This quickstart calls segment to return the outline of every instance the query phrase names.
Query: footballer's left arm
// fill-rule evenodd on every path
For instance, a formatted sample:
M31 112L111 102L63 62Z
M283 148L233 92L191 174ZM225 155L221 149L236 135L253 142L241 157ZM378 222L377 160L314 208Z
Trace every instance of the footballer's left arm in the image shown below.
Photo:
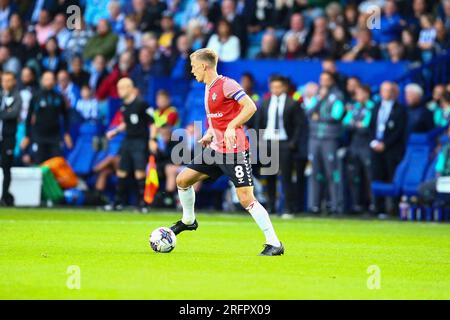
M245 124L254 114L257 110L256 106L252 99L248 95L244 95L238 102L242 107L241 112L229 123L224 135L224 138L227 148L231 148L236 142L236 134L235 129L240 126Z
M228 128L232 128L234 129L240 126L245 124L254 114L257 110L257 108L255 104L251 98L247 95L244 95L238 102L242 107L241 112L229 123Z

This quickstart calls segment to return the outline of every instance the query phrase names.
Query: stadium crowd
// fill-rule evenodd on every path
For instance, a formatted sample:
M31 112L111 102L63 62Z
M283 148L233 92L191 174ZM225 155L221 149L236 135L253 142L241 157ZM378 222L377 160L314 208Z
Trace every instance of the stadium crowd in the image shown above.
M413 133L428 132L438 127L447 127L450 117L450 84L445 83L434 86L431 98L418 84L410 84L404 88L406 107L399 104L399 88L395 83L385 82L376 93L358 78L339 73L335 61L407 61L423 65L450 47L450 0L435 1L415 0L411 1L377 0L332 2L321 0L226 0L218 1L196 0L79 0L46 0L24 1L0 0L0 65L2 75L16 79L21 100L14 158L7 166L38 164L54 156L63 154L62 143L66 154L73 148L81 123L99 123L106 129L120 123L120 112L112 114L108 99L118 98L117 83L121 78L131 77L143 98L147 98L151 78L165 76L174 79L191 79L189 53L205 46L214 49L223 63L243 59L322 60L323 71L318 83L294 84L280 75L270 78L268 93L256 92L252 73L242 75L241 84L260 109L248 126L260 129L283 128L287 142L281 163L281 177L285 198L284 212L321 211L321 198L330 199L328 209L332 212L342 211L343 175L347 176L353 197L352 211L359 212L369 210L380 213L385 212L384 204L370 196L370 180L390 181L402 157L408 136ZM171 206L176 203L175 177L180 168L170 162L171 131L180 124L180 116L167 91L159 90L153 115L158 131L158 170L166 182L162 191L163 204ZM97 180L93 187L100 195L105 191L109 177L114 175L119 160L113 154L92 168ZM283 106L293 105L292 118L273 121L270 111L280 96ZM276 179L267 177L267 206L271 212L277 212ZM312 182L307 188L312 197L310 206L306 208L304 171L311 164ZM68 25L72 4L81 7L76 29ZM187 127L192 145L200 135L191 124ZM339 156L344 146L347 151L344 169L339 168ZM283 123L290 119L302 120L306 129L300 130L297 123ZM380 8L380 21L373 20L373 7ZM7 189L3 188L2 203L9 204ZM295 167L297 171L294 187L291 174ZM10 90L2 80L3 95ZM2 150L2 167L7 156ZM104 139L100 137L94 141L100 145ZM43 104L50 107L39 113ZM379 25L369 29L371 21ZM348 134L342 140L342 130Z

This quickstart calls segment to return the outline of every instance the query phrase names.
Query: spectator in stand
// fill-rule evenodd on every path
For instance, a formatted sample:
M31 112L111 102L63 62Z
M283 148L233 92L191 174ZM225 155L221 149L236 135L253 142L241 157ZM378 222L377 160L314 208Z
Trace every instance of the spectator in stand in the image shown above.
M75 108L78 101L80 97L80 88L73 83L70 79L70 76L67 70L60 70L57 75L57 84L56 89L66 100L67 105L71 108Z
M54 27L51 21L50 13L46 10L42 10L39 15L39 20L35 28L38 42L40 46L44 46L49 38L53 36L54 36L55 32Z
M288 39L293 36L297 38L298 45L302 46L305 44L308 31L305 26L304 16L300 13L294 13L290 18L290 28L284 35L282 40L281 49L281 53L286 53L287 49Z
M99 109L98 111L98 102L92 94L90 87L87 85L83 85L81 88L81 98L77 101L75 109L82 117L84 121L96 121L98 118Z
M393 63L397 63L403 61L404 59L404 48L402 44L397 41L393 41L387 44L387 50L389 57L389 61Z
M174 39L177 31L174 24L173 17L171 12L167 10L163 13L161 21L161 31L158 42L161 50L164 55L170 56L173 43L173 39Z
M161 64L165 69L168 64L168 57L164 55L161 51L159 47L158 40L157 36L154 34L149 32L149 33L144 34L142 40L142 47L145 47L149 49L152 53L154 62L157 63Z
M442 21L443 21L448 32L450 32L450 0L442 0L442 12L440 17Z
M407 109L407 119L408 117L406 133L408 138L410 134L417 133L425 133L431 131L434 127L433 113L429 110L426 107L423 103L423 97L424 93L422 88L418 84L412 83L405 86L405 98Z
M125 31L124 26L125 14L122 10L121 6L122 6L120 1L118 0L111 0L109 4L108 5L108 10L109 16L108 20L111 26L111 29L114 33L119 34L123 34Z
M85 4L84 19L89 26L93 26L98 25L99 22L103 19L107 19L108 17L108 4L110 0L85 0L86 6Z
M138 25L132 16L126 16L124 22L125 32L119 35L119 40L118 40L116 53L119 55L126 51L134 52L139 49L142 45L142 32L138 29Z
M330 54L336 59L341 59L343 55L351 49L350 44L350 39L351 37L348 31L341 25L337 25L332 31L331 36L332 34L332 38L330 48Z
M0 46L0 67L2 72L8 71L14 73L15 75L19 75L21 69L21 65L20 60L10 54L10 50L8 47L4 46Z
M40 64L42 57L43 52L37 41L36 34L34 31L27 31L24 35L22 41L23 48L23 52L21 58L22 65L32 67L36 74L40 74L41 69Z
M314 36L318 34L324 36L327 41L330 40L329 37L328 21L326 17L321 15L316 18L315 18L313 22L312 27L309 31L309 32L305 41L309 46L309 44Z
M278 59L280 56L278 42L276 35L272 32L268 31L263 36L261 42L261 51L256 55L256 59Z
M83 61L81 56L75 56L72 61L71 63L70 70L70 76L71 80L74 84L80 88L84 85L87 85L89 82L90 74L86 71L83 68Z
M380 27L372 30L373 34L373 38L376 43L381 45L383 49L387 43L400 39L402 27L405 23L402 19L398 12L397 5L394 0L385 0L383 10L380 22Z
M434 26L436 30L435 51L436 54L440 54L444 52L448 49L450 48L450 34L445 27L444 23L439 19L438 18L435 22Z
M45 51L44 56L41 62L41 66L42 70L47 71L52 71L54 74L61 70L67 68L67 64L62 56L60 48L58 46L58 40L54 37L50 37L47 41L45 45Z
M11 14L15 11L15 5L9 0L4 0L0 2L0 31L5 29L8 28L8 25Z
M405 50L404 56L405 60L411 61L414 62L420 62L421 60L421 52L417 45L416 37L414 36L413 32L408 29L404 29L402 32L402 40L401 42L404 47L404 52Z
M58 47L63 50L65 50L67 46L71 33L66 27L67 19L66 15L62 13L56 15L53 21L53 25L54 35L56 38L58 42Z
M148 91L151 79L153 77L164 76L164 68L162 64L154 60L154 56L150 48L142 47L139 52L138 62L131 71L130 76L133 81L138 89L142 97L145 98L148 96Z
M309 58L322 59L328 56L329 52L327 48L327 42L326 34L322 33L314 33L313 37L312 37L308 47L307 50L307 55Z
M9 26L9 30L11 31L13 41L17 43L20 43L24 35L26 30L25 29L24 24L20 15L16 13L13 13L10 18Z
M348 52L342 57L342 60L347 61L363 60L369 62L381 59L381 54L380 50L372 41L372 35L370 30L366 29L360 29L357 34L357 40L355 46Z
M239 38L232 34L232 30L231 25L227 20L221 19L217 24L217 33L213 34L208 41L207 48L213 49L218 54L219 60L225 62L229 62L237 60L240 56L241 51L240 46L240 42Z
M328 21L328 28L331 30L335 29L338 25L342 25L343 21L343 19L342 8L340 4L336 2L331 2L326 6L325 11L326 16Z
M12 33L12 29L7 29L1 31L0 36L0 44L9 48L10 50L11 56L15 56L21 60L23 59L20 58L23 53L23 47L21 43L14 40Z
M248 22L248 29L247 27L249 33L256 33L268 28L269 27L275 27L277 14L275 1L271 0L267 1L255 0L257 1L240 1L240 4L238 1L238 6L243 2L244 2L244 8L241 12Z
M428 14L429 12L428 8L427 7L427 2L424 0L413 0L412 3L412 14L411 14L406 18L406 22L409 30L410 30L414 33L412 34L418 35L420 31L421 27L420 19L422 15Z
M192 2L193 5L189 7L186 11L184 19L182 26L189 26L190 22L196 21L206 33L212 32L213 26L211 17L210 13L209 0L197 0L194 2Z
M122 78L128 77L133 67L134 61L133 55L129 52L125 52L119 56L119 61L113 69L111 73L101 82L99 87L96 92L96 98L101 101L109 98L118 99L117 85L118 81Z
M110 29L109 22L105 19L101 19L98 23L96 30L96 34L88 41L84 49L83 56L85 60L90 60L94 58L98 54L102 55L109 61L115 55L118 38Z
M358 15L358 11L356 5L352 3L350 3L345 6L344 11L344 19L343 26L346 31L349 32L352 37L355 37L357 32Z
M224 19L228 21L231 25L231 33L239 38L240 48L240 52L239 56L245 57L247 46L247 25L244 17L236 12L236 4L234 0L223 0L221 4L221 14Z
M403 157L405 146L405 139L407 123L407 112L405 108L397 102L399 91L396 84L388 81L384 81L381 86L380 91L381 100L380 104L375 107L370 125L371 137L370 148L371 146L372 180L377 181L392 182L397 165L399 164ZM374 201L376 214L385 214L384 198L377 197Z
M198 50L199 49L203 47L205 42L205 36L201 23L197 20L191 20L188 24L186 33L189 41L191 43L191 47L192 51Z
M100 85L103 80L108 76L108 72L106 69L106 63L105 58L101 55L96 55L92 63L92 66L88 82L90 87L93 91L94 92L96 92Z
M157 109L153 112L153 117L156 128L160 128L167 125L167 126L174 127L178 126L179 122L179 118L177 110L174 106L171 105L171 101L170 94L165 90L158 90L156 97L156 103Z
M172 79L189 79L192 77L190 61L190 55L192 51L190 45L188 38L186 34L181 34L175 39L176 45L170 58L171 59L170 63L170 67L171 73L170 75Z
M94 32L89 28L87 28L86 24L82 16L80 19L80 29L71 30L70 36L68 40L64 54L65 58L69 61L71 60L73 56L78 55L83 55L86 46L89 40L94 36Z
M133 13L133 17L137 23L138 27L142 32L151 31L159 33L160 29L162 13L168 8L165 2L157 0L148 0L150 1L142 0L132 0Z
M297 59L303 58L305 56L304 51L300 42L299 41L297 36L293 34L291 34L286 40L286 46L284 55L284 59L288 60Z
M433 57L434 53L434 49L436 37L436 30L434 27L434 21L432 15L422 15L420 19L422 29L420 32L418 42L418 46L422 52L421 57L422 55L422 61L425 63L429 62Z
M51 11L53 6L56 3L52 3L52 1L47 1L43 0L45 1L33 1L33 2L30 8L30 15L29 19L32 24L36 24L38 22L40 13L43 10Z

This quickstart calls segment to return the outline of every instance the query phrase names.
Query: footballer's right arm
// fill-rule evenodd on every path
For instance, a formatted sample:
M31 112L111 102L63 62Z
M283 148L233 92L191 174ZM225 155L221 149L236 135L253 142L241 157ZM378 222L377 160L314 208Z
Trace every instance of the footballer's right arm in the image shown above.
M210 145L211 144L214 137L211 127L209 127L206 132L203 136L198 142L199 143L204 147L206 147Z

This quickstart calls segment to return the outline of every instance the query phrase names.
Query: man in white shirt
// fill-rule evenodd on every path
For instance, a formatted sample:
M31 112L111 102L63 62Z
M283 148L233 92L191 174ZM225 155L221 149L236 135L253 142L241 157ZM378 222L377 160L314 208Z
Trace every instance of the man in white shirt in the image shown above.
M407 124L407 113L405 108L396 101L399 93L398 86L394 83L387 81L381 85L380 91L381 101L379 105L375 108L370 126L372 141L369 143L372 150L371 156L373 181L391 182L394 176L397 165L399 164L403 157L405 146L405 136ZM375 209L377 213L384 213L384 199L378 198L375 201Z

